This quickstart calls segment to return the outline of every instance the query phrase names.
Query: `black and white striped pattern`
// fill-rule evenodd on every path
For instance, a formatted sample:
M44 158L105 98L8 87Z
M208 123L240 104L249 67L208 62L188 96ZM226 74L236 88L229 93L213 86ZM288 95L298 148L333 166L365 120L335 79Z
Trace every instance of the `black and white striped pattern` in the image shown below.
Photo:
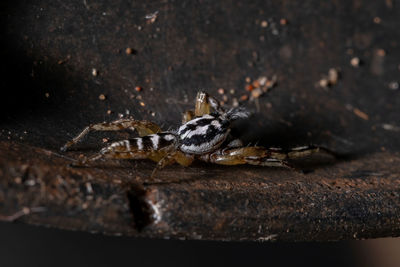
M183 125L179 128L177 133L179 137L179 146L181 151L186 153L195 154L201 154L210 152L218 148L225 140L228 135L230 131L229 127L231 123L227 120L222 119L216 115L205 115L194 119L190 121Z
M113 150L127 152L136 151L153 151L162 149L170 146L176 144L176 136L169 132L163 132L161 133L153 134L142 137L134 138L113 143L108 147Z

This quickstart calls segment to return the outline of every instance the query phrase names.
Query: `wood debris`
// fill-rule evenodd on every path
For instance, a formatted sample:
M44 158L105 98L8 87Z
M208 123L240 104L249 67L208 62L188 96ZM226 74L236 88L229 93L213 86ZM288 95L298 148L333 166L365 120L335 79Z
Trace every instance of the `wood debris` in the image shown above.
M354 108L353 111L354 114L364 120L369 120L369 116L364 112L357 108Z
M340 77L340 70L336 68L330 68L327 75L323 75L321 79L321 80L318 81L318 86L324 88L330 87L336 85Z

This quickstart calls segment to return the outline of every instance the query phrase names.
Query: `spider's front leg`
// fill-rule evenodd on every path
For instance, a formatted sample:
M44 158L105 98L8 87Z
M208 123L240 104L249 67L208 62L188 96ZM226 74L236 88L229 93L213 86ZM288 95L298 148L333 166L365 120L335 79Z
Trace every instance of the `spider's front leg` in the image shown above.
M89 133L93 131L116 131L128 129L132 130L136 130L140 136L144 136L156 133L161 131L160 127L154 123L147 121L140 121L132 119L120 119L108 123L106 122L104 123L92 124L85 128L83 131L70 141L65 144L61 149L61 151L66 151L70 147L78 142Z

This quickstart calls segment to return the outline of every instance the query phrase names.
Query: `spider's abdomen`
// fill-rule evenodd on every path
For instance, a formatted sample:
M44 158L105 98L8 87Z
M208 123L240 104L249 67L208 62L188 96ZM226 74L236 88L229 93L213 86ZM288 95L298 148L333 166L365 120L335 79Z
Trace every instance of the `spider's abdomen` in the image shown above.
M215 150L224 142L226 138L229 133L229 122L226 120L224 120L219 117L211 115L206 115L194 119L186 123L179 128L177 133L179 141L179 147L182 152L193 154L202 154L210 152Z

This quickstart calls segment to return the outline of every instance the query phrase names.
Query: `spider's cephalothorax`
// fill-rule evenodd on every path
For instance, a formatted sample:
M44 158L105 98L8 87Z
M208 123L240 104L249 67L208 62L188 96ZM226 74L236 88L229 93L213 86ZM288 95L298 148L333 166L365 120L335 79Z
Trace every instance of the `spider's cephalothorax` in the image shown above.
M178 129L177 134L179 142L179 148L182 152L199 155L214 151L221 146L228 136L230 132L230 126L232 121L238 118L244 118L248 117L248 113L241 109L234 109L224 113L220 114L216 112L198 117L184 124Z
M136 130L140 137L114 142L100 150L99 153L83 160L82 164L102 158L127 159L150 159L157 162L157 170L175 162L187 167L196 159L213 163L227 165L246 164L266 166L275 166L290 167L286 160L305 156L321 150L317 147L298 147L285 152L279 149L269 149L258 146L244 146L240 140L231 138L230 134L231 124L234 120L248 117L249 113L243 108L236 108L225 111L216 100L203 92L198 92L196 99L195 110L185 112L182 124L177 131L163 132L156 124L146 121L139 121L131 119L122 119L107 123L94 124L87 127L76 137L61 148L64 151L81 140L87 134L91 131L113 131L125 129Z

